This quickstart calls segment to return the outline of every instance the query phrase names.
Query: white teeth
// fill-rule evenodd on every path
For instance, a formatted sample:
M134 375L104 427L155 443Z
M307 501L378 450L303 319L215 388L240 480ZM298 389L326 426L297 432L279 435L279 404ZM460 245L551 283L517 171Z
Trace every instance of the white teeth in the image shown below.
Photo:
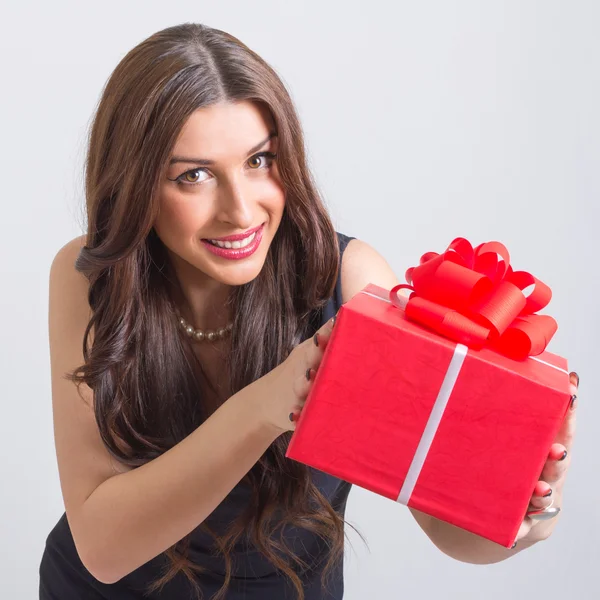
M228 241L224 242L216 240L208 240L212 243L222 248L233 249L237 249L245 247L253 241L256 235L256 231L245 239L232 242Z

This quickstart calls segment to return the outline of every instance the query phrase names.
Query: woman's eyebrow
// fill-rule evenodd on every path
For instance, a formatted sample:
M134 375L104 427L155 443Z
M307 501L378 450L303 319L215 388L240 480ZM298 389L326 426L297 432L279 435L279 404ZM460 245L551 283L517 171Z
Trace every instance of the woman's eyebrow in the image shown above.
M186 157L177 156L173 156L169 162L169 166L180 162L197 164L205 166L209 166L214 164L214 161L209 159L201 159ZM272 138L277 137L277 132L271 132L267 138L250 149L247 154L248 155L255 153L268 143Z

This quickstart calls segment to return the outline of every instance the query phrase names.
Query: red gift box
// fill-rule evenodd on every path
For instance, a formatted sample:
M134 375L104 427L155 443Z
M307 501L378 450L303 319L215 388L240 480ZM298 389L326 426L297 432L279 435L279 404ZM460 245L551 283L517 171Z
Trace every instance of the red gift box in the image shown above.
M393 292L371 284L342 306L312 387L287 450L286 456L413 508L510 548L515 540L549 452L570 404L567 360L548 351L516 360L498 352L503 340L500 331L489 335L493 347L474 349L446 337L407 316ZM467 335L469 343L477 346L471 330ZM423 256L422 263L430 262L432 253ZM476 302L481 309L483 299L477 296ZM516 346L524 344L518 333ZM473 318L474 311L463 311Z

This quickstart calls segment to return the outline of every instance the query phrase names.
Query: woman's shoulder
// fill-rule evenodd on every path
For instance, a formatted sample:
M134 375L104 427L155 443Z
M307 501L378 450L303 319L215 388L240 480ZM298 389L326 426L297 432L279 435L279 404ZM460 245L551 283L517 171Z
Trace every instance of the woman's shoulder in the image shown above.
M85 275L76 269L76 263L82 248L85 244L85 236L79 236L64 244L56 253L52 260L49 275L49 305L50 317L54 316L60 320L64 317L71 319L75 313L87 321L89 317L88 293L89 289L89 282Z
M76 272L75 267L75 262L86 242L86 235L82 235L74 238L62 245L56 252L52 260L50 274L56 276L64 276L68 273Z
M337 232L340 243L340 249L343 249L341 269L341 287L342 303L346 302L370 283L389 289L400 283L393 270L384 257L372 246L364 241L352 236Z
M348 245L352 240L357 239L353 236L351 236L338 231L336 231L339 247L341 252L343 253Z

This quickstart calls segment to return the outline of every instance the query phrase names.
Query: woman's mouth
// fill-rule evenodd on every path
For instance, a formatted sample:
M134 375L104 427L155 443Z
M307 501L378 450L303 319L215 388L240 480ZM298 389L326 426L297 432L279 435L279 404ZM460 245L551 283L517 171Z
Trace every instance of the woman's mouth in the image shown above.
M245 258L253 254L258 248L262 239L264 228L264 223L260 228L245 238L240 240L230 241L221 241L205 239L201 240L208 250L219 257L237 260Z

